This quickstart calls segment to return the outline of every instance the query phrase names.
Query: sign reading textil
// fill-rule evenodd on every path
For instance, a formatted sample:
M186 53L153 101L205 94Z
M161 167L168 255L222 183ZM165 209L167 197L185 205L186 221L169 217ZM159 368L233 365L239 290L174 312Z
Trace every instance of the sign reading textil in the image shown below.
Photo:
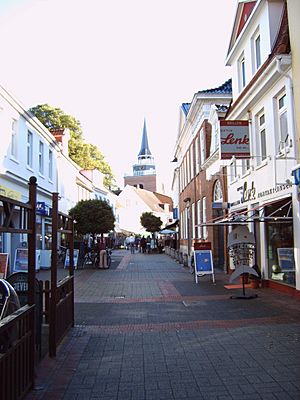
M220 159L230 159L234 156L240 159L250 158L250 147L249 132L248 121L240 120L221 120L220 123Z

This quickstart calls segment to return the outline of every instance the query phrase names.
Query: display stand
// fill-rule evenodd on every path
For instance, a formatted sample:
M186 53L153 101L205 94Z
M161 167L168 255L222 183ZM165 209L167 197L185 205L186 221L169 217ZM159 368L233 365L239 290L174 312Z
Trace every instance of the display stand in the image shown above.
M228 243L229 255L232 259L234 265L236 269L233 273L230 278L230 283L235 279L241 275L243 276L242 285L242 295L234 296L230 296L231 299L249 299L258 298L257 294L246 295L245 289L245 285L244 274L250 274L258 277L257 272L250 266L253 261L255 252L255 241L253 233L245 226L237 226L233 231L229 233L228 239Z
M207 275L212 275L212 279L214 284L215 282L214 271L213 266L212 251L210 250L196 250L198 251L194 251L195 269L195 280L197 284L198 282L198 277L201 277Z

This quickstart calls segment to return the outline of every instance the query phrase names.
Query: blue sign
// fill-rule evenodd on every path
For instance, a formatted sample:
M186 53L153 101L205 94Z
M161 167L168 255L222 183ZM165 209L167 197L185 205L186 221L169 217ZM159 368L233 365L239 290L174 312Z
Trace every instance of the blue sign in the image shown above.
M176 219L174 220L178 219L178 208L173 208L173 219Z
M41 215L50 216L51 216L51 213L52 209L44 202L37 202L36 207L36 213Z
M292 171L293 176L294 176L296 186L297 185L299 185L300 183L300 167Z
M198 282L198 276L204 276L202 275L212 274L213 280L215 283L213 267L212 251L210 250L197 250L199 251L194 251L195 269L195 279L197 284Z

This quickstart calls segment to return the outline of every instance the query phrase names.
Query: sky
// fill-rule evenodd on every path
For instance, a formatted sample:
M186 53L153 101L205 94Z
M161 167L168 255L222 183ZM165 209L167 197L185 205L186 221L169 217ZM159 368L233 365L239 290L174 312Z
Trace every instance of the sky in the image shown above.
M1 47L0 84L26 108L45 103L60 108L80 121L86 141L98 146L116 176L118 185L123 188L123 174L132 174L132 165L136 162L141 143L144 117L146 121L150 149L155 159L158 177L164 181L167 193L171 186L175 145L178 132L179 110L182 103L191 101L197 91L219 86L230 77L230 68L224 65L229 43L237 0L35 0L0 0L0 27Z

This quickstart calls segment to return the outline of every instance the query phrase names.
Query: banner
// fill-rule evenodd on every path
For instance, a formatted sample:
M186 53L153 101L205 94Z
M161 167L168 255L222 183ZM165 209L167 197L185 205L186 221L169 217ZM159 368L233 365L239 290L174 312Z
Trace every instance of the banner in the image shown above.
M250 158L250 147L249 130L248 121L239 121L221 120L220 123L220 159L231 159L233 156L238 159L244 159Z

